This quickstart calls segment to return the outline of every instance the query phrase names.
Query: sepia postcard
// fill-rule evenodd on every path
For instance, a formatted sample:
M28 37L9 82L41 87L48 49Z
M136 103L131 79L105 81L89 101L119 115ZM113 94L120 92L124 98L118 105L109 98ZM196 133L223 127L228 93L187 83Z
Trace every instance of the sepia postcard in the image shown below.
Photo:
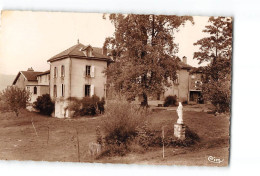
M186 16L143 14L118 14L50 12L14 11L2 11L1 16L0 47L0 160L21 160L99 163L111 163L157 165L216 166L221 167L229 165L230 135L232 46L233 18L220 16Z

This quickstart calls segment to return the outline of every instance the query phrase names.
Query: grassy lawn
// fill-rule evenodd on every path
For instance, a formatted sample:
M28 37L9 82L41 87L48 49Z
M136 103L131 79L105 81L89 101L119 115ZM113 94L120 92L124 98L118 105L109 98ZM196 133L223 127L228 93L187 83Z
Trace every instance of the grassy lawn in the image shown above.
M165 148L165 159L162 158L162 148L152 148L144 153L130 153L123 157L111 157L96 159L90 157L88 150L89 142L96 142L96 127L102 123L102 116L91 118L85 117L74 119L60 119L43 116L36 113L24 111L18 118L13 113L6 113L0 114L0 160L19 160L52 161L79 162L123 163L150 164L186 165L227 166L229 158L229 117L223 115L216 116L204 112L184 111L184 123L192 130L198 134L201 139L200 143L190 147L169 147ZM150 115L149 120L153 129L160 130L165 125L165 131L169 132L173 130L173 125L177 120L177 116L176 111L162 110L163 111L154 112ZM208 161L208 156L213 156L225 160L219 164L212 163ZM80 158L78 158L77 131L79 140L79 152ZM35 128L35 130L32 124L32 118Z

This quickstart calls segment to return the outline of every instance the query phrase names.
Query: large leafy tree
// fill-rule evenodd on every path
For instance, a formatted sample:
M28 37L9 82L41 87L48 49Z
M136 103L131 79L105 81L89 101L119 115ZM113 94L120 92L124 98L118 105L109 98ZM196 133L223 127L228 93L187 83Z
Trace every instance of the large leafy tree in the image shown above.
M8 87L0 93L0 111L11 111L15 113L18 118L18 116L19 114L21 109L25 109L30 100L30 92L24 89L21 89L15 86L12 86Z
M199 63L205 62L209 62L208 66L203 68L204 75L203 94L205 98L211 101L213 105L215 105L217 111L221 112L225 111L229 111L230 107L231 90L231 68L232 46L232 19L224 17L209 17L209 25L205 26L204 32L208 34L208 36L197 41L194 45L200 46L199 51L194 53L194 59L199 60Z
M174 34L182 24L183 26L188 21L193 22L193 18L185 16L144 15L139 15L131 14L127 15L119 14L110 14L109 18L115 27L114 37L107 38L103 46L110 49L115 62L109 66L106 72L109 80L117 91L124 93L128 98L132 98L141 95L143 100L141 104L144 106L148 106L148 96L155 95L163 92L166 86L170 86L169 81L176 79L176 71L178 68L178 61L179 61L175 55L178 50L178 46L174 41Z

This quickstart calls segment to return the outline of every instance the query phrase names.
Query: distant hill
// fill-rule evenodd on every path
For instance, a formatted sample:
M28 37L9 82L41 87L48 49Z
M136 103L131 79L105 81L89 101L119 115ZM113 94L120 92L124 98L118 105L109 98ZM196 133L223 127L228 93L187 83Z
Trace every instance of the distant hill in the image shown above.
M12 85L13 82L16 76L17 75L10 75L0 74L0 91L4 90L7 86Z

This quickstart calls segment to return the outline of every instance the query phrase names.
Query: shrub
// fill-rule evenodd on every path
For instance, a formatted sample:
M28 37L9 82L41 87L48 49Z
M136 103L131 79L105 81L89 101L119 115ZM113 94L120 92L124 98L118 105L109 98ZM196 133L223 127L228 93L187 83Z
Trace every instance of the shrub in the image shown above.
M93 116L97 114L98 110L102 113L104 112L104 107L105 101L103 97L100 101L100 99L98 96L94 95L91 97L85 97L81 99L79 99L72 97L70 98L70 102L71 102L69 106L68 105L68 109L74 112L74 117L77 116L82 116L89 115Z
M177 99L176 95L172 96L167 96L165 99L164 103L164 107L173 106L176 104Z
M206 100L208 100L214 105L215 109L215 111L220 113L225 112L230 112L231 93L230 87L231 87L230 81L225 81L213 82L213 81L209 83L205 83L202 90L203 92L203 96L204 96Z
M38 109L40 113L46 115L51 115L54 110L54 104L51 99L49 94L44 94L41 96L39 96L33 104L33 106L37 111Z
M15 113L18 118L19 113L21 109L25 109L30 100L30 92L24 89L21 89L15 86L11 86L9 87L8 87L0 93L0 110L7 111L11 111Z
M80 115L82 116L87 115L96 115L97 111L97 104L99 101L99 97L95 95L91 96L93 97L84 97L81 101L82 107L80 111Z
M105 144L105 150L103 151L103 155L123 155L130 151L130 147L133 140L137 134L137 127L143 123L146 119L147 114L145 110L141 108L137 105L132 104L123 99L118 99L107 103L107 108L104 119L103 124L103 128L105 132L104 142Z
M175 147L178 146L182 147L186 147L190 146L194 144L200 140L199 136L194 132L192 131L187 127L186 126L185 136L185 140L180 140L174 137L174 132L173 128L165 131L165 136L163 140L162 135L162 131L158 131L150 129L147 124L138 129L138 135L136 139L137 139L139 144L147 150L150 147L160 147L163 145L163 141L165 146L171 146Z

